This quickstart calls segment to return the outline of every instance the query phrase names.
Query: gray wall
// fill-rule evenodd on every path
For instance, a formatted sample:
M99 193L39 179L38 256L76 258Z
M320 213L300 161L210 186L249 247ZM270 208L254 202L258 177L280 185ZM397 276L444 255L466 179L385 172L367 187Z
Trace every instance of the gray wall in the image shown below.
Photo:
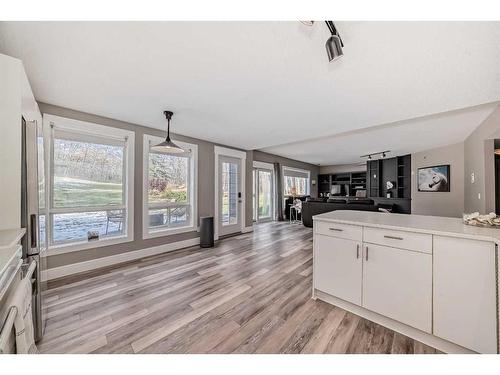
M316 198L318 190L318 176L320 167L319 166L279 156L272 154L266 153L261 151L255 150L253 153L253 160L256 161L271 163L279 163L283 166L302 169L310 171L310 195ZM315 185L312 184L313 180L316 182Z
M321 166L320 167L319 173L322 174L349 173L347 172L363 172L367 171L367 164L365 161L364 163L348 164L335 165Z
M464 207L466 212L472 212L477 211L484 213L495 211L495 188L494 155L494 138L499 138L500 126L500 105L480 126L471 133L464 143L464 163L465 167L464 190ZM475 179L474 183L471 182L471 174L474 173Z
M461 217L464 210L464 143L460 143L413 154L411 155L412 171L411 182L412 186L411 203L412 214L438 216ZM419 168L446 164L450 164L450 192L419 192L417 186L417 170Z
M142 239L142 219L143 201L142 197L143 181L143 134L149 134L159 136L165 136L165 131L157 130L134 124L76 111L39 102L41 112L68 118L129 130L135 132L135 164L134 189L135 193L134 206L134 240L130 242L57 255L48 257L48 268L52 268L118 254L194 238L199 236L198 232L190 232L149 239ZM214 143L178 135L172 135L178 140L198 144L198 216L214 216L215 201L214 196L215 192ZM246 181L246 216L245 220L246 226L252 226L252 152L247 152Z

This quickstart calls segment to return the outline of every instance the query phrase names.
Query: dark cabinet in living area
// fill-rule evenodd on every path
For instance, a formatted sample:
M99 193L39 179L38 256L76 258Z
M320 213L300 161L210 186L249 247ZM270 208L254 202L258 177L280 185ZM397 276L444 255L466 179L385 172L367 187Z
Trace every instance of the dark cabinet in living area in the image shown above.
M330 195L335 196L356 196L357 191L366 191L366 172L362 171L360 172L350 172L330 174L320 174L318 177L318 192L320 197L325 197Z
M390 203L395 205L398 213L411 213L411 155L405 155L392 158L367 161L367 190L368 196L378 203ZM387 183L388 181L392 183L393 187L388 190Z

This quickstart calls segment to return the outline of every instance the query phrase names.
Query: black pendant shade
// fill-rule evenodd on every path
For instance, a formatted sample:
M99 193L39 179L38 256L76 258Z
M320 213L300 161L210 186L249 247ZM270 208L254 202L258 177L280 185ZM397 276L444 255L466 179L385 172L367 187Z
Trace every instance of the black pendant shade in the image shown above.
M164 111L164 114L167 120L168 125L167 126L167 135L166 140L156 145L151 146L151 151L170 154L178 154L183 153L186 151L171 141L169 133L170 129L170 121L174 113L170 111Z
M327 54L330 62L335 60L343 56L343 43L336 28L332 21L325 21L332 35L327 41L325 47L326 45Z
M343 56L343 52L339 36L333 35L327 40L326 44L326 48L328 57L330 62L339 58Z

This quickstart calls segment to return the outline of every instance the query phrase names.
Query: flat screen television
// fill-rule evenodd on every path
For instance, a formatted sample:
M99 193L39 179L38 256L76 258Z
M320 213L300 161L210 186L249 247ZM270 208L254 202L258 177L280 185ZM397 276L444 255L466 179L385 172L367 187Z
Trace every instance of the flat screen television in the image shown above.
M418 168L417 183L419 192L450 192L450 165L437 165L439 166L434 166L422 168Z

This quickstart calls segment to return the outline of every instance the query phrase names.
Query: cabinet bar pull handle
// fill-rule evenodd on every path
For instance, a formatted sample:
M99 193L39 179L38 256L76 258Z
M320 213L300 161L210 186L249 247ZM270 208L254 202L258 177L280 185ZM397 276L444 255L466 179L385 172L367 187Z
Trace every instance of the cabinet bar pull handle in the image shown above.
M329 230L334 231L339 231L340 232L344 230L342 229L334 228L330 227Z
M359 250L360 246L358 243L357 245L356 258L359 259Z
M366 246L366 261L368 261L368 250L369 252L368 246Z
M397 237L388 235L384 235L385 238L397 240L403 240L403 238L401 237Z

